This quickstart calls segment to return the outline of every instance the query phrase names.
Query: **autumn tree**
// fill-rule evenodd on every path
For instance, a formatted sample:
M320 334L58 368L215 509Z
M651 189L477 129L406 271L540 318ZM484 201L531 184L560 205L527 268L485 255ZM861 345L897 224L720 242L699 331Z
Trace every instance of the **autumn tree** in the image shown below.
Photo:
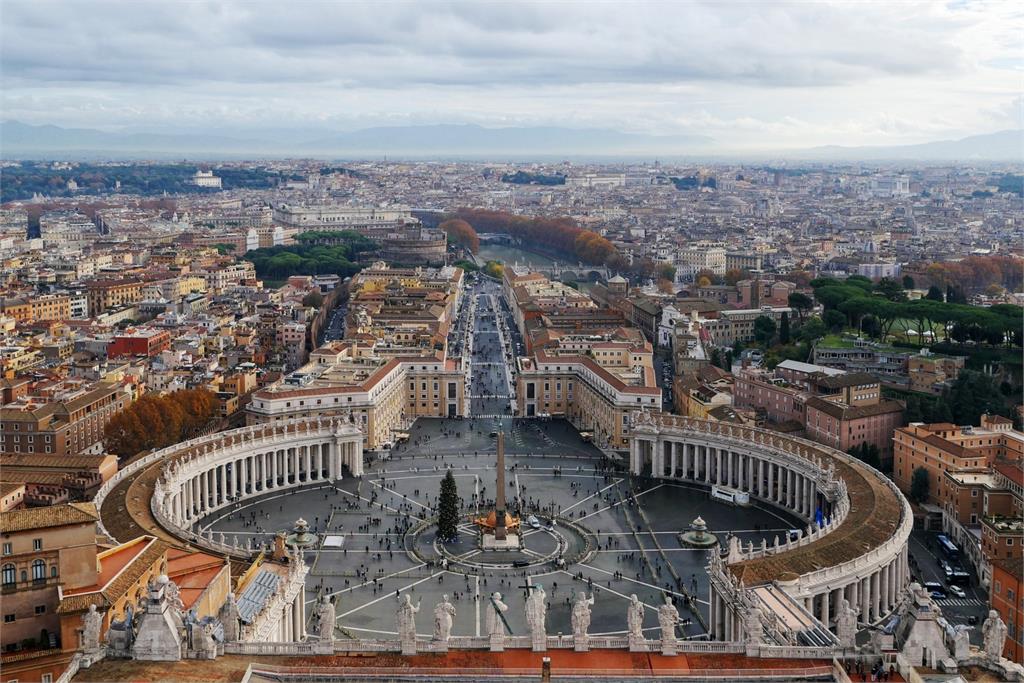
M142 451L163 448L198 435L218 413L219 403L216 395L206 389L189 389L161 395L147 394L125 409L114 415L104 429L104 441L106 450L123 458L128 458Z
M457 218L443 221L438 227L447 235L449 241L463 246L474 254L478 253L480 245L478 234L470 224L464 220Z

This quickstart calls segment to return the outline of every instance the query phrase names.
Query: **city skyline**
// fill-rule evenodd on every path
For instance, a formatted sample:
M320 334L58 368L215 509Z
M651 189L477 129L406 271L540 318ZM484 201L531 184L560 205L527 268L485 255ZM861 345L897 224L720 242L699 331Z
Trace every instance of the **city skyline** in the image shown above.
M3 116L6 120L123 132L229 132L238 136L288 128L333 133L378 126L465 123L491 128L549 126L608 129L643 135L711 138L701 152L769 151L831 145L903 145L1021 128L1021 11L1008 2L776 5L632 4L628 12L613 5L306 4L286 9L271 3L182 3L163 6L98 3L7 2L2 23Z

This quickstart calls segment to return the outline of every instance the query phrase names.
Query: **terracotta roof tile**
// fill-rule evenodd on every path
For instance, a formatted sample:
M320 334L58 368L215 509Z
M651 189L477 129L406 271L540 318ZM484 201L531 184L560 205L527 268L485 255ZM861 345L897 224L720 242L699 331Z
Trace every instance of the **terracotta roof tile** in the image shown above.
M8 533L26 530L47 528L74 524L95 523L99 518L95 505L91 503L70 503L55 506L23 509L0 513L0 532Z

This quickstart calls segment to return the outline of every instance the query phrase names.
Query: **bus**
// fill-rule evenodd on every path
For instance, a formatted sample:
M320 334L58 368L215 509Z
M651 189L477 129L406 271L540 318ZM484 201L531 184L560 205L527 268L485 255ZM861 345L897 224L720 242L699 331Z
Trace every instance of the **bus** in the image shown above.
M955 544L951 542L947 536L943 534L939 534L937 537L937 543L944 556L950 560L959 560L959 550Z
M712 499L731 504L733 505L746 506L750 504L749 493L717 485L712 487L710 495Z

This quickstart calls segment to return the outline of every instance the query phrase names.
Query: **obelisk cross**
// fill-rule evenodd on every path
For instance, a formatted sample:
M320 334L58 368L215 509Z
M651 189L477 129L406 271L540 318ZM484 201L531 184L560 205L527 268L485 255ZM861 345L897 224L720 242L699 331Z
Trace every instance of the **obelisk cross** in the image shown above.
M494 536L495 540L506 540L506 516L505 483L504 442L504 435L503 430L498 432L497 439L497 473L495 505L495 521Z

